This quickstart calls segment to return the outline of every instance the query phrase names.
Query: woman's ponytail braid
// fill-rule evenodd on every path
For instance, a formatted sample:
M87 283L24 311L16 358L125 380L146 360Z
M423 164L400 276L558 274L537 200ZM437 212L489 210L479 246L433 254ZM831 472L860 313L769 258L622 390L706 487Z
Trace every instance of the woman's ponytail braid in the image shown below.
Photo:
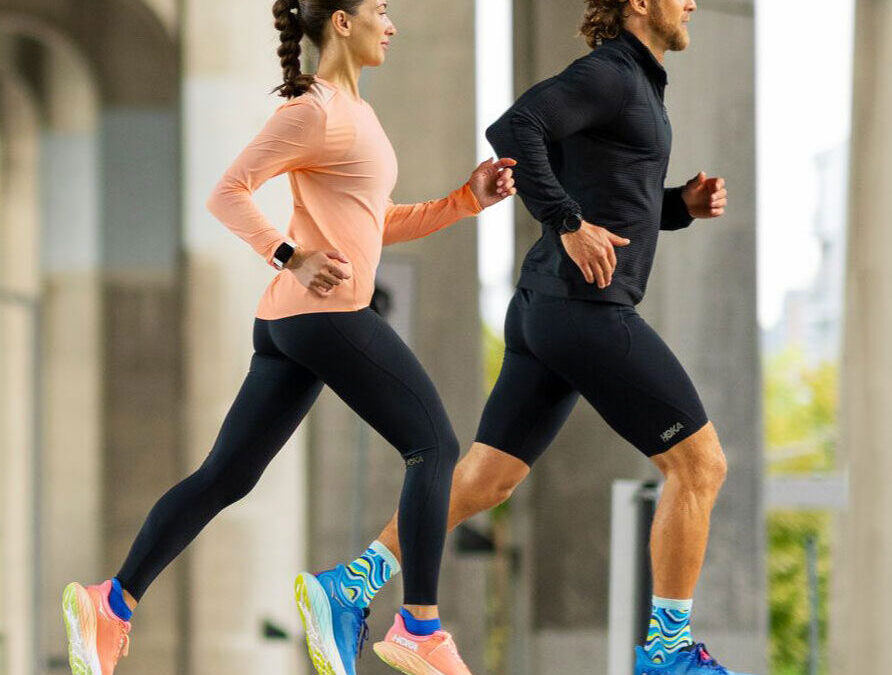
M273 6L273 13L275 20L275 27L280 33L281 44L277 51L283 70L283 83L273 90L283 97L289 99L302 95L312 86L315 77L301 73L301 43L304 33L300 13L301 13L299 0L276 0Z

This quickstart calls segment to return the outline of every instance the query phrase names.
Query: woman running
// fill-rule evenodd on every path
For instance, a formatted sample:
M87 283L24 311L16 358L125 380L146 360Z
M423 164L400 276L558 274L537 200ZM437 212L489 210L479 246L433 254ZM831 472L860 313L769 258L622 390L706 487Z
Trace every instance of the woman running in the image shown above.
M512 160L487 161L475 170L467 183L443 199L415 205L395 205L388 199L398 177L395 154L371 106L359 97L358 82L363 67L382 65L396 29L388 16L386 0L278 0L272 8L281 37L280 54L285 80L276 90L287 99L225 174L208 201L208 209L278 271L262 297L254 324L255 351L247 377L203 466L164 495L151 510L117 576L94 587L71 583L62 595L71 667L75 675L111 675L120 657L128 652L131 614L150 584L223 508L246 496L309 410L325 383L402 454L407 467L399 505L400 541L403 553L404 603L391 630L407 654L385 649L378 654L406 673L468 673L450 636L439 628L437 588L453 469L459 446L435 388L416 358L387 323L369 308L382 246L424 237L513 194ZM339 608L336 632L322 579L302 573L295 584L313 663L322 675L355 673L354 658L365 636L365 612L360 604ZM288 173L295 204L287 238L271 225L255 205L251 195L269 178ZM305 34L321 49L317 75L300 73L300 40Z

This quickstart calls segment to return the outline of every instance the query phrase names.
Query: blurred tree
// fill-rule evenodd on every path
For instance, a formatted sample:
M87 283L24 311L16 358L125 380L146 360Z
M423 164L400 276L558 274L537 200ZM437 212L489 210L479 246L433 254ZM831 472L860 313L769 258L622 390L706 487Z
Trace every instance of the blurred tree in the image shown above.
M801 349L789 348L766 359L764 374L764 412L768 469L771 475L798 475L832 472L835 468L838 415L838 365L829 361L810 366ZM818 543L818 591L822 673L826 673L827 602L831 561L830 548L831 518L829 513L775 511L768 514L768 561L770 616L770 648L771 672L775 675L800 675L809 671L809 604L805 543L808 536L816 536Z

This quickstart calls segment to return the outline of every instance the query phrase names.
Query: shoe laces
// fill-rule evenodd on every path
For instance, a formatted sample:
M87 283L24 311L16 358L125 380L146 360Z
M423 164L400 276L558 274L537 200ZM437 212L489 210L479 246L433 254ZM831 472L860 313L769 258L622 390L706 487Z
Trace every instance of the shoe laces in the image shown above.
M718 673L728 674L727 669L720 665L709 653L704 643L696 643L690 650L692 660L698 665L705 666L715 670Z
M130 640L127 628L123 626L121 628L121 634L115 659L116 666L121 657L127 657L129 654L129 650Z
M460 662L464 664L463 660L458 652L457 647L454 640L450 634L444 632L444 639L443 643L453 656Z
M368 639L370 631L367 619L370 614L370 610L367 608L362 608L362 617L360 625L358 628L358 656L361 657L364 645Z

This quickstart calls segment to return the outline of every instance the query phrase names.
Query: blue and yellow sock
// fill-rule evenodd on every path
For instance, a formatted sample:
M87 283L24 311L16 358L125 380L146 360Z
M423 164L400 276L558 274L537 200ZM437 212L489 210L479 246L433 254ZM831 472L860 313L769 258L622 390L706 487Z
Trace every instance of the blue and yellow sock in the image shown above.
M692 600L675 600L653 596L652 612L647 639L644 648L651 661L655 663L665 663L669 656L693 644L690 625L690 619L692 607Z
M341 592L357 607L361 608L368 607L374 597L393 575L399 573L400 566L393 554L380 542L375 540L361 556L346 566L346 570L341 582Z

